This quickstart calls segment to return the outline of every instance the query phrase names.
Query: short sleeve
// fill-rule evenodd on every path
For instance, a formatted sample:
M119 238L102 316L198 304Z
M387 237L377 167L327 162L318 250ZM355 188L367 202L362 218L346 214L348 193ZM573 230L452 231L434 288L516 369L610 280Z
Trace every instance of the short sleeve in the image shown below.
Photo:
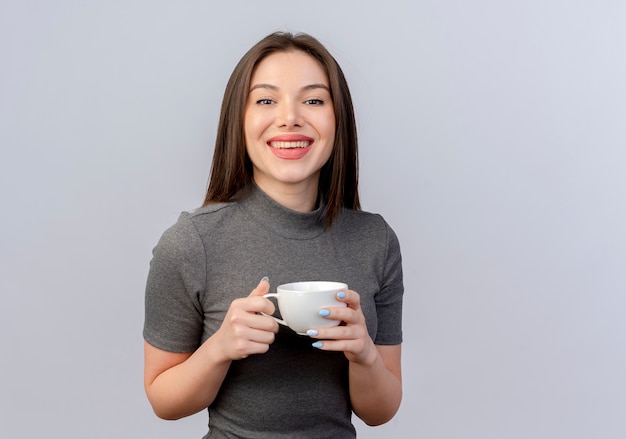
M381 289L375 296L375 300L378 322L378 326L376 336L375 343L381 345L394 345L402 343L402 308L404 289L403 283L402 260L399 241L396 234L386 222L386 256L383 271Z
M206 255L202 241L188 215L183 213L175 225L165 231L154 250L150 265L145 294L145 316L143 334L145 340L150 344L160 349L172 352L193 352L198 348L201 342L203 326L203 313L200 300L206 285Z

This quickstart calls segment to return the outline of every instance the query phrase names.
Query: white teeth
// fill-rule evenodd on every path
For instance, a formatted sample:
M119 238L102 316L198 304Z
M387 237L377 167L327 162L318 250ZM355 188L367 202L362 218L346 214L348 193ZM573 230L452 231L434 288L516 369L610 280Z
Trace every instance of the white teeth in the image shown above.
M304 148L310 145L310 141L296 141L292 142L284 141L274 141L269 143L271 147L279 149L294 148Z

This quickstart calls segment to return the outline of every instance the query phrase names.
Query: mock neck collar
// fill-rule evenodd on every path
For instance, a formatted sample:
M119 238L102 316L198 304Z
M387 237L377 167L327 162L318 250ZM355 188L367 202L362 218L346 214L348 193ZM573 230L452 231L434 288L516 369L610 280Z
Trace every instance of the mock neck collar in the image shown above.
M320 235L325 230L323 214L324 210L324 205L323 200L320 204L317 209L311 212L299 212L288 208L276 202L260 189L255 183L251 182L250 186L239 202L239 205L243 212L252 220L260 224L267 229L280 236L292 239L310 239Z

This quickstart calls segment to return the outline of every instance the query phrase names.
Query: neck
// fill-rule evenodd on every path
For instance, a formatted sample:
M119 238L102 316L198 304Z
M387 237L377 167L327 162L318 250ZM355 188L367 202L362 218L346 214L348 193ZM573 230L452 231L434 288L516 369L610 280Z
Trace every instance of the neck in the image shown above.
M283 184L279 186L266 184L265 182L256 178L253 178L256 185L265 193L276 202L289 209L299 212L312 212L317 208L318 200L318 182L303 182L299 184Z

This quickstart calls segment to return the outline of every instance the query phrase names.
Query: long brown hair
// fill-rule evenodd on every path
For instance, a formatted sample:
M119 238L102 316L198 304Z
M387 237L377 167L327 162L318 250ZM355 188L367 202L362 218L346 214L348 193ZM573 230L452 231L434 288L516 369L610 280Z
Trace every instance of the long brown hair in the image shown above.
M335 59L319 41L310 35L301 33L295 35L287 32L277 32L269 35L257 43L244 55L235 68L226 86L222 104L208 189L203 205L218 202L232 201L252 180L252 164L246 151L244 128L244 112L252 74L256 66L267 56L276 52L301 51L311 56L318 61L328 75L336 122L334 146L331 156L320 172L319 190L326 203L324 217L326 226L330 226L342 207L360 211L360 204L358 192L358 147L356 125L351 96L344 74Z

